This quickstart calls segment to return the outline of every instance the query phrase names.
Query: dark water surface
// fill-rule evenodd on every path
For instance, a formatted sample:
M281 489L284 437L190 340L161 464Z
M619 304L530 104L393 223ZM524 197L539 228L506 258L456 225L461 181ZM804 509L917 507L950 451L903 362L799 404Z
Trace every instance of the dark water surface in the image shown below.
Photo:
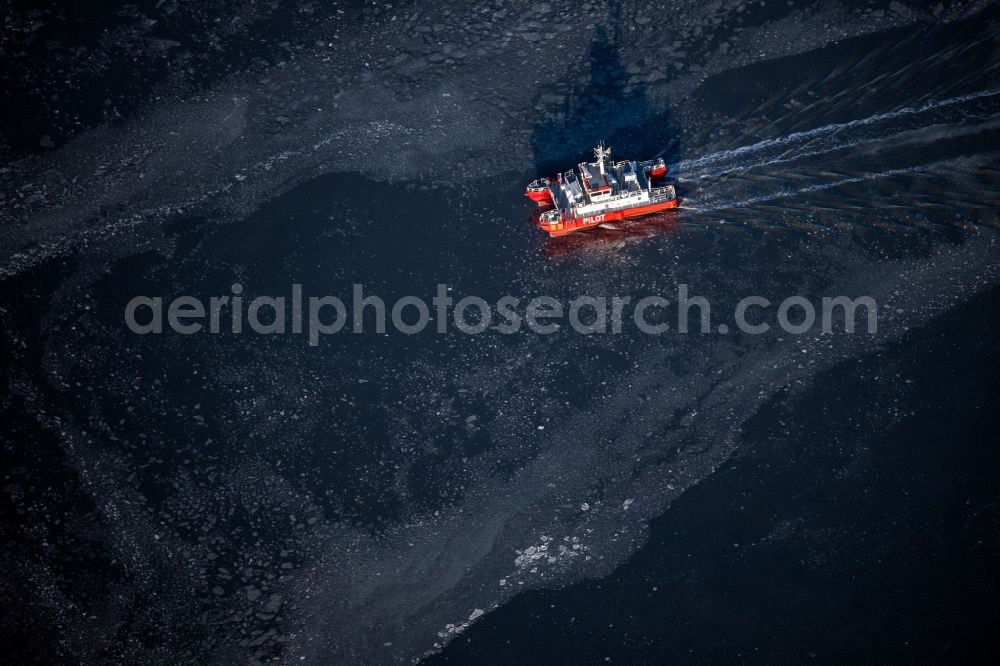
M994 291L877 353L822 374L807 391L780 394L747 423L741 456L675 502L667 513L650 523L650 541L612 575L559 590L524 594L478 624L429 663L532 663L610 661L614 663L774 663L923 660L952 662L974 661L990 653L999 612L991 591L997 587L996 480L1000 459L992 440L997 424L996 396L1000 390L1000 368L990 348L997 329L998 294Z

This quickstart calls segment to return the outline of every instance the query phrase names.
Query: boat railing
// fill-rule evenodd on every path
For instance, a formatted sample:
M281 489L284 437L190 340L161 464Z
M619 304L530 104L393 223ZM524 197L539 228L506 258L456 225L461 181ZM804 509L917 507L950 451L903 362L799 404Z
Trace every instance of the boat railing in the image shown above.
M592 214L598 214L602 212L613 211L634 207L634 201L635 197L628 197L619 195L619 197L612 198L603 203L607 204L601 210L592 212ZM675 197L674 188L672 185L649 189L649 201L654 203L665 200L669 200ZM577 216L577 206L570 206L571 217ZM617 198L624 199L622 203L614 203Z
M675 196L675 191L673 185L659 187L650 189L650 198L652 199L661 198L670 199Z

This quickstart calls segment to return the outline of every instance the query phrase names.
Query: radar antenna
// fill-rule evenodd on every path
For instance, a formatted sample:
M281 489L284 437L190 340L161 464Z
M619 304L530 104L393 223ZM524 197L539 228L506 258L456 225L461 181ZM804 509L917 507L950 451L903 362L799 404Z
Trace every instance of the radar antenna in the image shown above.
M594 155L598 162L599 169L602 176L605 172L605 159L609 158L612 150L604 145L602 141L598 146L594 148Z

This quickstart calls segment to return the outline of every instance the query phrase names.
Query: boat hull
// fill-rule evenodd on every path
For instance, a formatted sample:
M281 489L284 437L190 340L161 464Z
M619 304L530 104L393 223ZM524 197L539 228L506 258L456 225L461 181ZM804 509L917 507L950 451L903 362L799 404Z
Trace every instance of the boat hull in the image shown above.
M530 189L525 191L525 196L533 201L540 206L552 206L552 199L551 192L547 189L540 191Z
M553 205L552 192L549 185L556 179L552 179L543 177L537 179L529 184L524 192L525 196L533 201L540 206L549 206Z
M669 200L647 205L606 212L581 218L571 218L552 224L539 223L539 226L552 237L562 237L581 230L597 227L605 223L630 219L656 213L678 207L678 200L674 198Z

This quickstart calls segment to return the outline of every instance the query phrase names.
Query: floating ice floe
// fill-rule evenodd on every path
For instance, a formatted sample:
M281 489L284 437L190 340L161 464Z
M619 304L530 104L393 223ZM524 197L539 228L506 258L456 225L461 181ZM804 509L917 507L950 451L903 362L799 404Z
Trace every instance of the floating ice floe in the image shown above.
M587 548L579 543L579 538L575 536L562 538L565 543L555 544L552 538L544 534L540 538L541 544L530 546L522 551L520 550L515 551L518 555L513 563L521 570L527 570L531 573L538 573L538 565L552 565L563 562L580 555ZM506 585L506 578L500 584Z

